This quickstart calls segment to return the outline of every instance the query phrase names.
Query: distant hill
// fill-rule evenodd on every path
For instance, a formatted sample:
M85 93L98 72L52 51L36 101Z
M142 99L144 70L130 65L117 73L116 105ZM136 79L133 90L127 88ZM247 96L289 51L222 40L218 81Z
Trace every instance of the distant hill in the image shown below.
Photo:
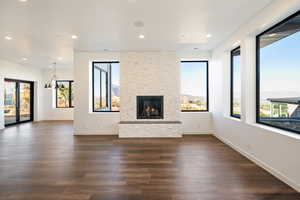
M194 96L185 94L181 94L181 98L188 99L192 101L194 101L203 100L201 101L205 100L205 97L203 96Z
M262 91L261 94L260 98L261 100L265 100L269 98L283 98L296 97L300 97L300 92L294 91L281 91L283 92L279 91L278 92L266 91Z

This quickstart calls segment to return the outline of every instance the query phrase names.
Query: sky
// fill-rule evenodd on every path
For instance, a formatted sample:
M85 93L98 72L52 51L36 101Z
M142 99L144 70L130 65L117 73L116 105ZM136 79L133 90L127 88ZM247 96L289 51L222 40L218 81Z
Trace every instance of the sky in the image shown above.
M273 43L265 47L261 48L260 53L260 73L261 95L263 99L269 98L298 97L300 94L300 31ZM234 99L237 100L237 96L240 95L241 89L240 80L241 82L241 74L240 70L241 66L240 61L241 56L234 56Z
M234 99L236 103L236 101L240 101L241 89L241 56L234 56L233 59L233 90L234 88L233 92L234 96L233 99Z
M115 85L120 85L120 64L118 63L112 63L111 67L112 66L111 70L112 84Z
M279 92L284 91L300 93L300 32L296 33L278 41L261 49L260 65L261 79L261 92Z
M111 66L111 73L112 85L115 85L119 86L120 84L120 64L118 63L112 63ZM95 80L94 89L94 93L95 97L99 97L100 95L100 78L99 73L95 73L94 76L95 74L94 82ZM104 91L105 91L105 89L101 90ZM102 86L105 87L105 85ZM105 95L104 92L103 95Z
M181 94L196 96L206 96L206 90L207 86L206 82L206 63L204 62L185 62L181 63Z

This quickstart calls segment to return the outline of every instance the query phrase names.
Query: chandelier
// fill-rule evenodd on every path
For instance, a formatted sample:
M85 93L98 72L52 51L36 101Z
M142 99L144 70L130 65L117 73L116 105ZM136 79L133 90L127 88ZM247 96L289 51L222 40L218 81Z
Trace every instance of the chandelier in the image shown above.
M54 62L51 67L51 76L49 81L45 83L44 89L45 87L45 89L49 89L56 88L54 89L62 88L62 90L65 86L63 84L59 85L57 82L56 68L56 64L58 63Z

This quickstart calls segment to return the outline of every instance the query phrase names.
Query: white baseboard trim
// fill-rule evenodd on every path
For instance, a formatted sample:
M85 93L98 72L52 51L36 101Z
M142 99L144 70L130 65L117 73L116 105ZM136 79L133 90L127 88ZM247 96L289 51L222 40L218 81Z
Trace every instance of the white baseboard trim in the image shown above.
M297 184L297 183L286 176L272 167L268 165L262 161L258 159L254 156L246 152L239 147L235 145L226 139L218 135L214 134L214 136L229 146L233 149L241 154L259 166L267 171L274 176L288 185L300 193L300 185Z

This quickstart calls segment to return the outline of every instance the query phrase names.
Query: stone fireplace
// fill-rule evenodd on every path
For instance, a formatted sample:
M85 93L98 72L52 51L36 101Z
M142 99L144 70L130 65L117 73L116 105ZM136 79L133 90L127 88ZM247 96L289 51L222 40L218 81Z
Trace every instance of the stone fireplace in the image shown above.
M180 115L180 60L175 52L122 52L120 59L121 66L120 93L121 102L120 107L120 122L118 128L119 137L127 138L128 137L182 137Z
M164 117L163 109L164 105L163 100L163 96L137 96L137 119L163 119Z

